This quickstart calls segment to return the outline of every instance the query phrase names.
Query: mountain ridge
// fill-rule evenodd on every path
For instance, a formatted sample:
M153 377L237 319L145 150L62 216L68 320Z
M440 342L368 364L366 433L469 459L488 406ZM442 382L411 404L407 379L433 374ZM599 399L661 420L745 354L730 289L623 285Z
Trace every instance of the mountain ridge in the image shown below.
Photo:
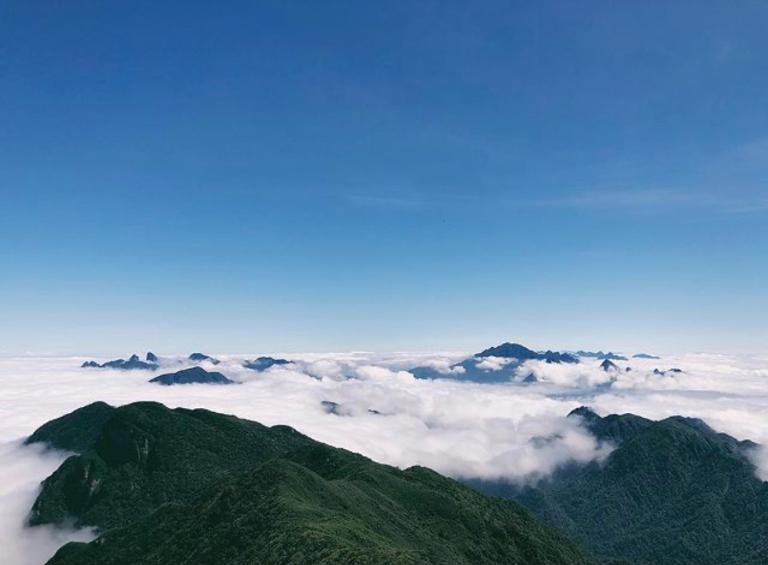
M129 562L162 565L238 565L242 563L330 564L334 563L407 564L548 564L576 565L590 562L578 546L513 502L490 498L421 466L401 470L374 462L358 454L321 444L284 425L270 427L205 410L169 409L159 403L141 402L107 410L102 403L92 404L42 426L30 438L53 445L68 443L80 449L45 481L32 511L30 523L62 523L73 515L78 525L98 526L101 535L89 544L66 544L49 560L49 565L124 565ZM85 430L93 421L100 431Z
M474 481L473 485L484 493L518 500L545 521L579 540L599 557L662 565L699 565L706 562L727 565L765 564L768 559L768 484L758 479L750 455L756 444L716 432L699 419L674 416L655 421L630 414L599 416L590 408L581 407L571 412L598 440L616 446L605 460L584 465L570 464L536 484L522 487L498 482Z

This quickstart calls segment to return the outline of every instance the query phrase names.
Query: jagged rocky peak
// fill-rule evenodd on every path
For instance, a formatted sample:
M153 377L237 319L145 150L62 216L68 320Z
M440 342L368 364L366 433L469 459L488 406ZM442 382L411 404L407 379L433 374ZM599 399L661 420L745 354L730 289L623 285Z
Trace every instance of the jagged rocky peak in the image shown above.
M138 355L132 354L128 360L121 358L113 360L100 364L94 361L87 361L82 364L81 367L86 368L106 368L126 370L140 369L141 370L154 370L158 367L157 363L151 362L146 362L141 360Z
M157 355L150 351L146 353L145 361L155 363L159 360L157 356Z
M230 379L221 373L213 371L207 371L201 367L193 367L172 373L163 374L150 380L149 382L164 385L197 384L195 383L210 384L237 384L237 382Z
M605 359L600 365L600 367L603 371L608 372L615 372L619 371L619 367L609 359Z

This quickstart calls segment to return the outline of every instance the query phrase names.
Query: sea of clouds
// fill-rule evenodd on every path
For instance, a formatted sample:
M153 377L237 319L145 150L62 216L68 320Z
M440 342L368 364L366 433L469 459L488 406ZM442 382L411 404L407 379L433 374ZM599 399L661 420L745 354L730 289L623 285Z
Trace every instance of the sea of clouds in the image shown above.
M23 439L47 421L98 399L116 405L142 400L155 400L172 407L201 407L270 424L287 424L318 440L367 455L377 461L403 467L423 465L454 477L534 481L566 462L602 460L613 447L599 443L567 413L584 404L602 414L630 412L657 420L674 414L700 418L718 431L768 445L768 358L696 354L653 360L616 361L621 371L605 373L596 360L584 359L577 365L556 365L536 361L524 363L510 382L492 385L457 381L462 371L451 366L466 355L445 353L380 355L365 353L289 355L292 365L273 367L261 373L242 368L242 359L256 356L222 356L220 365L202 364L244 384L237 386L197 385L158 386L147 381L159 372L79 368L83 358L0 358L0 542L4 564L41 565L68 539L91 539L93 531L52 528L24 528L24 520L43 481L68 455L22 444ZM417 380L406 369L426 365L443 372L445 379ZM759 450L755 454L759 477L768 480L768 454ZM487 358L487 370L502 368L507 361ZM179 359L164 359L168 372L180 368ZM683 373L654 374L653 369L681 368ZM532 372L539 382L524 385L521 380Z

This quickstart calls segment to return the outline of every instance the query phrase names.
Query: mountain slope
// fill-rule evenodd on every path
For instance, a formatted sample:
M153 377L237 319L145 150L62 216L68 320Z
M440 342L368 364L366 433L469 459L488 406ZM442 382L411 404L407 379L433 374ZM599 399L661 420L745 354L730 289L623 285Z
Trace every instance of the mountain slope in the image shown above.
M170 501L189 501L216 479L313 442L290 428L280 426L268 428L260 424L203 410L169 409L158 403L140 402L113 409L110 415L102 421L96 432L84 421L82 409L57 420L58 429L71 435L74 428L80 428L82 437L91 437L90 445L81 440L78 446L81 454L69 458L44 482L29 519L30 524L60 523L73 516L77 524L106 528L122 526ZM47 424L30 436L54 445L61 444L61 438Z
M267 428L256 423L201 410L170 410L156 403L139 403L115 409L92 446L80 455L70 458L45 484L36 508L48 508L39 501L64 501L72 484L81 486L82 496L65 508L83 523L99 526L104 534L89 544L67 544L50 560L49 565L122 565L127 564L192 565L340 563L579 564L587 561L577 546L541 523L516 503L485 496L429 470L417 467L402 471L314 441L286 427ZM61 521L64 515L53 512L47 521ZM191 484L201 481L206 484L195 492ZM95 495L88 496L95 483Z
M598 555L657 565L755 564L768 562L768 485L757 478L748 452L756 446L716 432L699 420L675 417L656 422L632 415L600 417L589 409L580 408L571 415L580 417L597 438L618 445L605 462L567 468L535 486L522 489L499 483L483 483L477 486L484 492L516 499L548 522L581 540Z
M103 402L95 402L59 418L50 421L39 428L26 440L24 444L44 443L53 448L78 453L86 450L92 446L97 440L103 425L113 413L115 408Z

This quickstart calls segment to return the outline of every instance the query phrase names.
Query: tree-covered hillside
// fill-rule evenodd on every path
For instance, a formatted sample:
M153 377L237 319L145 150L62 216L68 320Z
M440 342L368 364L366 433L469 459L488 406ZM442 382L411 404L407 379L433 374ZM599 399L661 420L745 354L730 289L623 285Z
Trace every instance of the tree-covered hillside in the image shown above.
M71 438L80 427L81 448L89 437L93 443L68 460L45 482L31 519L35 523L60 523L72 514L80 523L100 527L102 535L89 544L66 544L48 563L52 565L201 565L337 563L362 564L552 564L575 565L588 561L576 545L540 522L515 502L487 497L425 468L395 469L353 453L321 444L287 427L264 427L259 424L203 410L170 410L157 403L138 403L114 409L105 420L103 405L87 407L36 432L35 439L60 445L59 433ZM98 435L85 429L93 422L100 428Z
M473 483L482 492L516 499L544 520L580 540L599 556L625 559L638 564L671 565L731 564L739 565L768 563L768 484L757 479L749 454L756 446L716 432L697 419L674 417L656 422L629 414L600 417L589 409L581 408L570 415L581 419L597 438L617 446L604 462L563 469L549 479L525 488L498 482Z

